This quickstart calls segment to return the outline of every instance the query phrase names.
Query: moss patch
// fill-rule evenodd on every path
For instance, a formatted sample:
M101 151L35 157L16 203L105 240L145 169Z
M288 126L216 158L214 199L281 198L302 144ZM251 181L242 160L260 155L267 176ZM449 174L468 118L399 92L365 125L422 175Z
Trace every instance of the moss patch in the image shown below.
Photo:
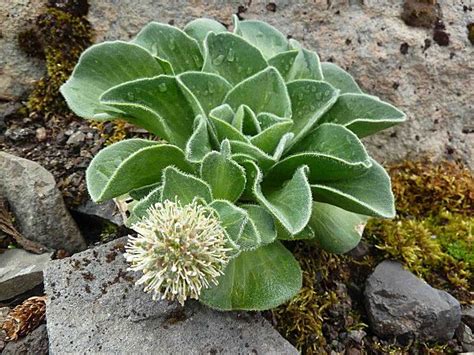
M81 53L92 44L92 29L85 17L74 12L74 2L68 3L64 2L60 7L57 2L50 2L44 13L36 19L35 28L19 34L18 40L21 48L36 48L35 54L30 51L29 55L43 56L46 60L47 75L37 82L28 100L27 106L30 111L46 116L57 114L62 115L71 115L69 110L58 90L70 75ZM36 43L33 47L31 41Z
M303 271L303 287L297 296L286 304L272 311L272 319L280 333L305 354L351 351L377 354L394 353L452 353L457 351L455 340L447 344L429 344L419 343L401 344L392 339L380 339L370 332L367 323L362 294L366 278L380 261L388 258L399 260L410 270L435 287L449 291L463 303L472 303L474 264L474 190L472 173L460 164L449 162L434 164L425 159L418 161L409 161L387 167L392 179L398 215L395 220L371 220L364 234L363 243L367 250L360 257L355 253L342 256L330 254L300 242L290 246ZM368 333L359 344L346 337L353 329L363 329Z

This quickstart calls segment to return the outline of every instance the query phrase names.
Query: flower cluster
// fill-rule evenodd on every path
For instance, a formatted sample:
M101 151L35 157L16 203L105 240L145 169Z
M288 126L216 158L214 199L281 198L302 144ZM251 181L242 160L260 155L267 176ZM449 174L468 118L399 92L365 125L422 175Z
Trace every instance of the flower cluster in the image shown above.
M217 278L221 275L230 258L226 235L217 217L207 208L195 202L183 206L178 202L166 200L162 203L158 203L149 208L147 216L132 227L139 235L130 238L126 248L125 257L131 265L131 270L143 272L143 276L138 280L136 284L145 284L145 292L153 292L153 299L161 299L178 300L182 305L187 298L198 299L202 289L218 284Z

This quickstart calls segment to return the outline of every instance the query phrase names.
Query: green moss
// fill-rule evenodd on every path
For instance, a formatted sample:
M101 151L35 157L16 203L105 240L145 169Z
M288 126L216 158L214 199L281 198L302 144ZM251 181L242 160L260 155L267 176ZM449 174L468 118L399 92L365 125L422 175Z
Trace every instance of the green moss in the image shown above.
M110 222L106 222L106 223L103 228L99 237L100 237L101 242L106 243L116 238L119 230L118 226Z
M406 162L389 167L395 195L398 217L394 220L371 220L366 229L365 236L379 251L378 258L389 258L400 260L410 270L424 279L433 286L449 290L462 302L472 302L471 292L474 281L474 182L472 174L460 164L449 162L434 164L424 161Z
M474 236L474 194L472 174L460 164L448 162L433 164L426 160L422 161L409 161L387 167L390 173L397 202L398 217L394 220L370 220L363 239L370 244L368 254L361 259L355 259L347 255L341 256L330 254L298 241L293 249L293 253L299 262L303 272L303 288L293 299L272 311L272 317L280 333L305 354L330 353L332 340L331 333L339 334L350 330L367 328L364 307L361 300L361 294L351 299L345 290L341 292L337 285L341 283L362 289L366 278L380 261L388 258L399 260L409 269L435 287L447 290L464 303L472 302L472 290L474 270ZM451 353L450 344L427 344L415 342L403 347L389 340L382 340L368 335L362 345L362 353L387 354L418 353ZM345 305L347 311L339 312Z
M37 44L33 48L39 48L41 53L27 53L31 55L42 56L46 59L47 75L37 82L28 100L27 106L30 111L38 113L46 117L57 114L66 116L71 114L59 92L60 87L70 75L81 53L92 44L92 29L86 18L68 11L67 3L60 9L53 6L52 1L43 13L37 18L34 29L29 29L19 35L18 40L21 48L32 48L31 40Z

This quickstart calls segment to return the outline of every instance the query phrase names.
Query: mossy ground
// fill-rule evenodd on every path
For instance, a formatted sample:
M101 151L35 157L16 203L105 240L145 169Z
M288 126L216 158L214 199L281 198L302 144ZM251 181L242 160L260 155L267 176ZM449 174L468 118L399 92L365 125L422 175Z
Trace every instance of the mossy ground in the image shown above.
M87 0L48 0L39 15L31 25L18 35L18 44L27 55L41 58L45 61L46 75L34 85L31 91L21 98L21 102L10 102L14 110L5 117L6 132L0 131L0 150L38 162L53 174L68 206L73 207L84 202L87 197L84 172L92 157L105 145L113 143L131 135L124 121L103 122L99 123L85 120L74 115L69 109L59 91L60 86L68 79L82 52L93 43L94 34L91 26L86 18L88 7ZM77 144L68 144L68 138L73 134L82 134L86 137Z
M361 303L364 281L380 260L389 259L399 260L410 270L433 286L448 291L463 303L473 303L474 265L474 180L470 171L458 163L450 162L432 163L426 159L418 161L408 161L388 167L396 198L397 218L393 220L372 219L364 231L363 244L368 248L363 256L351 255L334 255L300 243L292 246L303 270L303 287L298 296L272 312L274 323L279 331L305 354L350 351L384 354L389 353L453 353L457 344L424 344L413 342L403 344L395 339L382 340L371 334L367 324L364 307ZM353 329L364 329L368 334L361 343L356 344L345 336Z

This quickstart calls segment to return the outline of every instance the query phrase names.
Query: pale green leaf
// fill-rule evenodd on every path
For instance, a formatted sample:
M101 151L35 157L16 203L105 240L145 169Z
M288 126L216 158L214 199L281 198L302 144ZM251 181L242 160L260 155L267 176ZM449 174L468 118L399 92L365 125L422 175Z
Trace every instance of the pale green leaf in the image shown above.
M203 62L202 55L197 41L176 27L156 22L151 22L141 30L132 42L146 49L153 55L170 63L173 69L174 73L178 74L186 71L201 70Z
M241 235L248 218L246 211L238 207L226 200L215 200L208 206L215 209L218 215L221 222L221 226L225 229L230 239L235 242L239 239Z
M288 41L284 35L272 26L264 22L256 20L252 20L240 21L234 14L233 18L234 26L234 33L242 37L247 41L252 44L260 50L265 58L270 58L281 52L286 51L289 49Z
M336 88L340 90L341 94L350 93L362 93L362 92L358 85L351 75L340 67L335 64L328 62L321 63L324 80L329 83Z
M345 253L353 249L360 241L368 217L350 212L329 204L313 202L312 213L309 223L315 234L315 238L311 240L316 242L325 250L332 253L341 254Z
M286 181L283 185L276 188L274 187L269 191L262 191L261 182L263 177L261 171L256 164L252 162L248 162L243 166L248 171L247 178L252 189L252 193L259 204L263 206L292 234L297 234L305 227L309 220L311 213L311 206L312 202L311 189L307 177L308 168L305 166L298 168L290 180Z
M270 67L246 79L234 87L227 95L224 102L230 105L233 110L237 110L240 105L245 104L256 114L263 112L271 113L281 117L291 117L291 105L286 86L281 76L275 68Z
M200 115L196 117L194 124L194 131L188 141L186 145L185 154L188 161L195 163L201 162L205 155L211 151L212 149L208 132L207 121L204 116Z
M126 223L127 226L130 227L141 220L141 219L147 215L149 208L153 206L157 203L162 202L162 192L163 186L159 186L149 192L146 196L138 201L133 208L129 217L127 218Z
M178 147L174 146L141 139L130 139L116 143L101 150L94 158L90 164L86 172L86 177L88 189L92 199L96 202L100 202L125 194L132 190L155 183L160 181L163 169L170 165L174 165L184 171L191 171L191 166L185 160L184 154Z
M345 126L360 137L364 137L372 134L376 132L393 126L406 120L406 117L404 113L392 105L382 101L373 96L362 94L349 94L340 95L337 101L327 113L323 117L321 122L330 122L340 124Z
M283 52L276 55L268 60L269 65L275 67L280 73L286 82L291 81L289 74L295 60L295 59L299 52L299 50L292 50Z
M205 56L203 68L203 72L211 72L220 75L230 83L234 85L266 68L268 64L259 50L240 37L231 33L222 33L216 34L211 32L206 36L205 49Z
M322 80L323 77L321 69L320 61L318 56L315 52L307 50L303 48L298 51L298 52L290 69L287 75L287 80L290 81L300 79Z
M268 154L272 154L275 150L284 135L290 131L293 125L293 120L286 120L274 124L251 138L250 142L257 147Z
M395 215L394 198L391 189L390 178L383 168L376 161L372 159L372 165L367 172L357 177L345 180L326 182L318 184L312 184L311 188L314 200L338 206L346 210L365 215L378 217L393 218Z
M246 182L245 171L240 165L218 152L214 151L206 155L201 165L201 178L208 183L211 188L214 198L219 199L227 200L234 202L239 198L245 187Z
M292 131L295 135L293 141L293 145L299 142L315 125L322 116L333 106L337 99L338 95L338 91L328 84L320 81L306 80L299 80L291 82L287 85L292 107L293 113L292 117L294 124Z
M241 132L246 135L252 136L258 134L261 130L260 124L257 119L253 111L246 105L241 105L237 110L232 121L232 125Z
M229 140L232 151L232 155L233 159L238 161L239 163L248 159L257 162L258 166L265 170L269 169L273 165L275 164L275 160L270 156L261 150L257 147L249 143L239 141Z
M234 110L227 104L223 104L219 106L218 106L211 110L209 114L211 117L219 119L226 122L230 124L233 122L235 114Z
M368 170L372 163L363 145L355 134L342 126L333 124L323 124L315 129L304 139L292 149L291 154L277 163L268 173L268 179L278 181L289 179L296 169L303 165L307 165L310 169L308 176L310 182L315 183L352 178L362 174Z
M248 214L249 218L253 223L257 231L260 236L262 244L268 244L272 242L276 239L277 235L276 227L274 221L273 217L265 209L258 205L252 205L248 204L240 206L240 207L246 210Z
M119 84L141 78L157 76L165 73L160 65L149 52L137 45L120 41L106 42L92 46L83 52L71 76L60 90L71 110L80 117L100 119L101 117L109 120L112 116L104 113L112 110L99 103L100 96L109 89Z
M207 183L193 175L184 173L169 165L163 172L163 189L161 194L163 201L168 200L173 201L176 199L183 205L188 204L193 202L196 197L201 198L209 204L213 199L210 187Z
M219 33L227 31L226 27L220 23L212 19L204 18L200 18L192 21L187 24L183 29L186 34L195 39L198 43L203 54L204 54L204 42L206 37L209 32Z
M261 239L260 235L256 229L254 222L250 220L247 211L234 205L226 200L214 200L209 206L215 209L221 221L221 225L224 227L230 238L236 245L238 245L240 250L252 250L258 247L261 243Z
M197 72L187 72L180 75L178 80L184 84L195 97L200 104L205 114L207 114L213 109L222 103L226 95L232 87L226 80L219 76L211 73Z
M229 263L225 270L225 274L218 279L219 284L209 289L204 290L200 297L200 301L209 307L221 310L266 310L276 307L295 296L302 286L302 274L298 263L290 252L279 242L275 242L251 251L244 251Z
M169 142L184 148L193 130L193 124L195 117L199 112L196 108L196 103L189 102L187 97L183 92L175 77L167 76L162 75L154 78L140 79L122 84L114 87L104 93L101 98L101 103L119 109L127 114L126 118L131 122L143 127Z

